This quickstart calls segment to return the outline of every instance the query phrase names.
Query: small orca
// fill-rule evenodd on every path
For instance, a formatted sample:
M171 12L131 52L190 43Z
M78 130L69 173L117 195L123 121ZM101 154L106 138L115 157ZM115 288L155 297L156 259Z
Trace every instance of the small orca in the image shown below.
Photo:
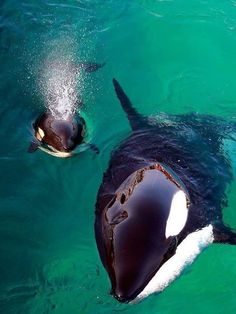
M96 206L95 233L97 245L101 260L109 276L111 283L111 293L119 302L138 302L152 293L161 291L166 287L179 275L186 265L191 264L194 259L203 249L212 243L236 244L236 233L223 223L222 208L227 205L226 188L233 179L230 163L222 151L223 140L231 137L231 133L236 131L235 124L211 116L195 114L177 115L159 115L155 121L138 113L117 81L113 79L115 91L123 109L127 115L133 133L112 153L108 168L104 174L102 183L98 192Z
M85 130L86 130L85 120L77 113L65 117L59 117L48 110L38 117L33 124L34 134L34 139L31 143L28 149L29 153L35 152L39 148L45 152L54 156L63 158L72 156L75 148L84 141ZM104 66L106 64L88 63L80 63L75 65L70 63L70 70L76 74L82 69L89 73L93 72ZM85 144L97 153L99 153L98 148L93 144ZM58 64L55 62L50 66L55 66ZM80 101L80 106L82 103Z
M72 156L75 148L84 141L85 129L85 122L83 118L78 115L74 115L69 117L65 120L59 119L55 119L53 115L49 112L45 112L40 116L36 120L33 126L35 134L35 139L30 145L27 152L34 152L39 148L45 152L54 156L63 158ZM99 152L98 148L93 144L85 144L97 153Z

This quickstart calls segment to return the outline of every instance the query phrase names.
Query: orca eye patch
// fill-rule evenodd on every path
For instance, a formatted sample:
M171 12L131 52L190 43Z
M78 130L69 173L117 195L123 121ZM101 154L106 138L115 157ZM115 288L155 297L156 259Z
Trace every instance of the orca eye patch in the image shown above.
M181 232L185 225L187 220L188 214L188 201L184 192L180 190L176 193L174 195L172 199L171 206L168 218L166 225L165 235L166 237L167 238L171 236L176 236Z
M36 138L41 141L44 137L45 135L44 131L43 131L39 126L36 134Z

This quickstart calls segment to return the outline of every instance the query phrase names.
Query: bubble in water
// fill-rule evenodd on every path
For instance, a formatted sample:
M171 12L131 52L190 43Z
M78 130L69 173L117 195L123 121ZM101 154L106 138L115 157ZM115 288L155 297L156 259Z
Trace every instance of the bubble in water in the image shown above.
M61 60L55 60L53 61L45 61L40 80L41 90L43 93L45 100L47 109L58 119L66 119L76 111L76 107L81 103L81 99L76 90L77 86L81 93L83 86L83 78L81 73L76 66L71 60L67 61Z

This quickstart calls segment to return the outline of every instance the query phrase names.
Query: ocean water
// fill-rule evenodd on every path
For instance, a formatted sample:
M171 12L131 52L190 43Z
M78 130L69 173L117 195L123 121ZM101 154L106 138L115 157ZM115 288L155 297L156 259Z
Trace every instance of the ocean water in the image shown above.
M203 252L184 274L159 295L153 295L137 305L120 304L109 295L110 284L106 273L101 264L96 247L93 227L96 195L111 152L130 131L127 120L121 109L114 93L111 81L113 77L117 78L141 113L154 116L161 112L180 114L195 112L215 115L236 121L236 1L232 0L135 0L131 1L125 0L0 0L0 131L1 135L0 158L0 314L127 313L233 313L236 309L236 248L228 245L213 245ZM79 110L88 123L88 139L100 148L99 156L88 149L76 157L68 159L59 159L39 151L33 154L26 153L32 137L31 123L46 107L54 109L56 100L60 101L60 113L72 112L82 99L83 105ZM225 223L236 228L236 181L228 187L228 206L223 209ZM87 61L107 64L97 72L75 76L71 75L70 65ZM236 176L236 142L232 139L225 142L225 153L231 161L234 174Z

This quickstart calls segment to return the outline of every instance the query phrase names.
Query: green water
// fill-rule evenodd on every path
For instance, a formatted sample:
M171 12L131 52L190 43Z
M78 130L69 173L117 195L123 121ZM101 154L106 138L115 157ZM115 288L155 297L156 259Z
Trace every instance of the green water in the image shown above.
M236 120L236 1L216 0L207 1L167 0L154 1L100 0L66 0L0 0L0 92L1 172L0 191L1 198L0 213L0 314L97 313L233 313L236 309L236 248L225 245L214 245L204 251L191 267L161 294L152 296L137 305L121 305L109 295L109 281L98 256L93 229L96 194L109 160L110 153L130 131L128 123L115 97L111 82L112 77L118 78L139 111L147 115L155 115L159 112L176 113L198 112L217 115ZM48 57L64 60L106 62L106 66L97 72L84 76L82 83L78 84L78 92L82 93L84 105L83 112L89 121L90 138L101 149L98 157L91 151L82 152L78 157L64 160L55 158L40 152L28 155L27 148L31 137L30 132L32 120L46 107L40 74ZM229 205L224 210L224 221L236 228L236 182L228 188ZM236 176L236 145L234 141L226 141L225 149L231 160Z

